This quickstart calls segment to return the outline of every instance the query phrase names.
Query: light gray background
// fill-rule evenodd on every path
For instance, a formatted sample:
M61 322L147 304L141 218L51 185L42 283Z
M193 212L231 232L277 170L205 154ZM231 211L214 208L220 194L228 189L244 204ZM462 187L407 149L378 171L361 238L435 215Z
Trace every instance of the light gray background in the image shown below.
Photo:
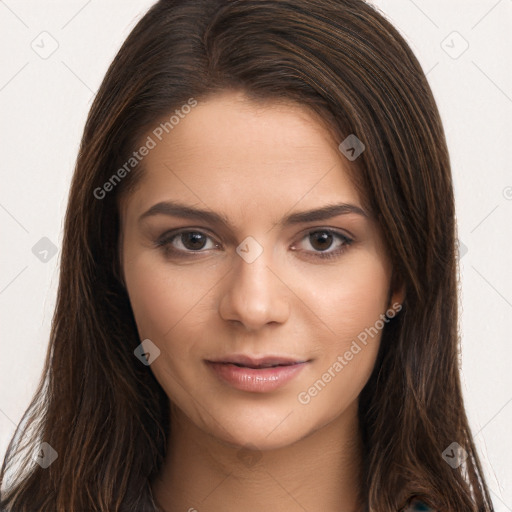
M1 323L0 370L0 453L1 457L38 383L46 351L56 295L63 220L73 168L83 127L93 96L119 46L154 0L110 0L36 1L0 0L0 32L2 36L0 81L2 185L0 195L0 223L2 235L0 286ZM512 52L510 34L512 27L512 0L383 0L375 2L409 42L426 72L441 112L449 144L454 176L461 255L461 296L462 372L467 411L486 470L497 512L512 511L512 438L509 433L512 417L511 355L512 285L511 255L512 179L510 160L512 105ZM55 256L35 244L49 245L44 236L57 248Z

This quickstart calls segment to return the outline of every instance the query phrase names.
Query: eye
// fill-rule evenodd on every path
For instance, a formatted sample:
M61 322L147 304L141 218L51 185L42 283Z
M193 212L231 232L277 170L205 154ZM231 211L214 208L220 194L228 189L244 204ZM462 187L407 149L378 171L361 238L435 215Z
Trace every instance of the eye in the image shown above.
M175 233L167 234L160 238L156 243L156 247L162 247L167 255L183 253L182 254L197 252L204 252L203 249L214 249L220 246L218 243L214 242L212 238L203 232L195 230L186 230Z
M353 240L339 232L331 229L319 229L309 232L303 237L302 242L305 242L306 247L305 252L313 257L324 258L333 258L342 254L353 241ZM297 250L295 245L290 248L293 250Z
M176 232L167 233L154 243L156 246L162 248L166 256L171 257L190 256L195 253L202 253L208 250L221 248L220 244L214 241L212 237L201 231L188 229ZM299 250L304 253L306 257L321 258L332 258L340 256L353 241L353 240L341 233L328 228L310 231L302 238L301 243L306 245L305 249L298 249L295 243L290 250Z

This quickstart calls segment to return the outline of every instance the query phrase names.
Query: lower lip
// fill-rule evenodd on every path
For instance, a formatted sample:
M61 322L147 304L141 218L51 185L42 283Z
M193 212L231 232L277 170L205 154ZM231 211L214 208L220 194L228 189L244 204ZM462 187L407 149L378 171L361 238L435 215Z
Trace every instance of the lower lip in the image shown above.
M240 367L233 364L223 363L216 363L207 361L208 364L220 379L235 388L244 391L264 393L272 391L284 385L300 373L301 370L306 366L307 362L299 363L291 365L256 369L244 367Z

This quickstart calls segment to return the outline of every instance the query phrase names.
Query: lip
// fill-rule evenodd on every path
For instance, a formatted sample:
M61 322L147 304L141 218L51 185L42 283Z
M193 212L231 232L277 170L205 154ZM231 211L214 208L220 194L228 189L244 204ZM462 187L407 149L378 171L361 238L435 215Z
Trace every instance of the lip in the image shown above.
M283 386L292 379L297 376L310 361L287 357L275 356L267 356L259 358L255 358L243 355L233 355L214 361L206 360L207 364L219 379L237 389L244 391L261 393L270 392Z
M308 360L287 356L270 355L264 356L256 356L252 357L244 354L234 354L213 360L210 362L219 363L229 363L255 368L263 366L280 365L288 365L296 363L306 362Z

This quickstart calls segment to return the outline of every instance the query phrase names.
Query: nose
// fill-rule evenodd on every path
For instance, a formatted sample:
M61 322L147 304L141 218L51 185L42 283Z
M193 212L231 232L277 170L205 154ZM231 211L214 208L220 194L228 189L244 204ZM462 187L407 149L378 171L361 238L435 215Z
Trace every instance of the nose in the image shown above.
M249 263L236 255L229 278L224 283L225 288L219 304L219 314L224 320L234 322L245 327L249 331L260 329L269 323L282 324L288 319L290 311L286 285L279 279L276 272L267 267L266 251L265 251L254 261Z

